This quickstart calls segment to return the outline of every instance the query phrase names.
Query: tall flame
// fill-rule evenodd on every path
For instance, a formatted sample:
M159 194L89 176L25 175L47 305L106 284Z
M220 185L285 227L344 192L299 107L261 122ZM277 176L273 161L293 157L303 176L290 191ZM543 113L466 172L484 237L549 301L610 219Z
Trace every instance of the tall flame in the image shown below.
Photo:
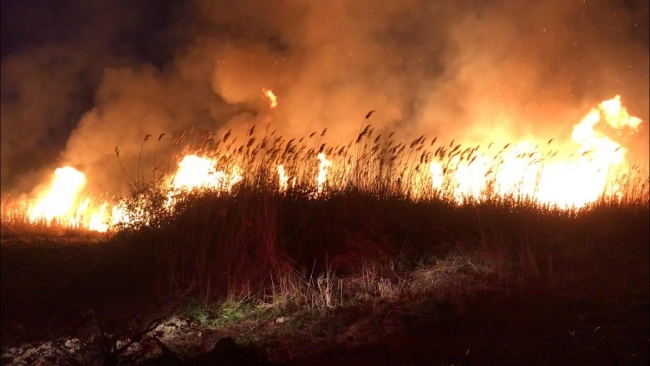
M288 189L288 185L289 177L286 173L283 164L279 164L277 169L278 173L279 185L279 190L280 192L284 192Z
M573 142L577 144L577 158L560 160L547 157L529 142L524 141L514 145L505 147L496 157L499 162L496 166L482 156L477 156L470 161L462 160L458 154L446 164L454 167L451 174L446 175L440 162L434 161L429 164L433 190L442 190L446 186L451 188L456 199L460 202L466 197L480 198L492 182L493 193L502 196L511 195L530 198L540 203L557 205L562 208L581 207L596 200L603 194L617 194L615 168L622 165L627 150L618 143L594 129L601 120L614 129L629 128L635 132L642 121L636 117L630 116L622 106L619 94L613 98L602 102L594 108L575 126L571 137Z
M35 205L29 209L29 219L32 221L45 220L48 224L55 220L65 225L78 225L78 214L85 211L84 204L80 205L79 208L75 207L77 203L78 197L86 182L85 175L72 167L66 166L55 170L53 179L48 190L39 197Z
M324 186L327 180L327 173L329 168L332 164L332 162L326 158L324 153L320 152L318 155L319 165L319 169L317 179L316 178L317 184L317 193L320 194L322 193Z

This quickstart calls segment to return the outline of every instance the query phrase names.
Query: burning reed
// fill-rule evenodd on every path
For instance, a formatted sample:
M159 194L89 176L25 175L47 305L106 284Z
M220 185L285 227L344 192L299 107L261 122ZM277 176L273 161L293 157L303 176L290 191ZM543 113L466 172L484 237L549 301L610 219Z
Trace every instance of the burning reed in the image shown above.
M648 171L624 165L624 149L583 131L578 134L589 149L574 157L553 149L552 140L546 144L547 151L528 142L466 146L453 140L447 144L425 134L407 141L377 133L369 123L364 125L356 139L344 145L330 145L322 140L328 130L316 131L300 139L289 139L272 131L252 127L239 137L230 130L219 136L196 130L172 141L180 146L177 155L166 164L154 167L155 179L146 182L137 171L129 193L114 204L98 203L104 210L104 229L116 234L113 240L129 245L146 264L137 267L151 277L153 291L160 296L197 299L206 303L226 299L238 301L251 298L323 309L356 299L360 286L373 296L410 296L448 282L439 275L451 272L454 280L483 281L489 278L507 286L524 286L528 281L561 276L548 263L548 257L568 261L582 251L579 244L586 237L611 238L612 233L603 231L605 227L620 228L632 222L641 229L648 210ZM3 226L20 221L34 223L34 212L47 213L47 200L62 197L56 179L37 203L23 205L22 211L7 210L3 199ZM85 176L72 168L61 170L77 178L74 195L64 219L43 223L85 227L95 211L78 209ZM449 255L461 256L466 265L456 266L457 260L444 260ZM395 283L384 280L395 277Z

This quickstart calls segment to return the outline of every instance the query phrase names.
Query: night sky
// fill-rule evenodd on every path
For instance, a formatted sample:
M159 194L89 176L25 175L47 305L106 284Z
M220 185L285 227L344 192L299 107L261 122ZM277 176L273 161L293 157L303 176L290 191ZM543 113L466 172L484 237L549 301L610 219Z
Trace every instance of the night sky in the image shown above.
M28 192L57 166L70 164L87 173L91 190L117 189L126 182L113 151L118 145L127 168L134 169L142 140L146 134L175 136L192 127L218 132L231 128L244 130L271 118L279 133L289 136L304 136L327 127L331 144L346 143L354 138L368 110L377 110L370 121L379 132L398 130L403 138L424 134L473 143L534 137L545 140L570 136L571 128L592 106L619 93L630 113L644 120L641 130L634 136L626 132L617 137L638 154L648 153L649 30L647 0L585 0L361 1L315 1L32 0L2 1L1 13L1 183L3 193L12 190ZM261 90L272 89L279 97L279 106L271 112ZM172 150L171 139L160 145L163 152Z

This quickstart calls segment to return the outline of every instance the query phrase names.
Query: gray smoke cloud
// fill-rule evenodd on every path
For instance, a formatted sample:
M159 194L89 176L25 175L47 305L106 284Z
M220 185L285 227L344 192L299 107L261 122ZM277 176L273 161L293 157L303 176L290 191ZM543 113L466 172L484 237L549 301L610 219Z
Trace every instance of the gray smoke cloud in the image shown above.
M2 58L2 180L15 176L15 168L49 136L47 130L64 130L70 134L62 150L49 149L52 161L77 167L89 176L91 188L98 190L116 189L127 182L114 154L117 145L126 170L134 176L138 166L150 173L154 146L160 133L168 134L159 144L158 160L175 151L170 139L193 127L219 135L230 128L241 135L254 124L261 128L268 122L284 136L297 138L328 127L328 142L343 145L356 138L367 111L377 110L369 121L378 133L397 131L400 138L437 135L442 142L454 139L462 143L503 142L528 138L544 141L554 137L568 139L572 128L594 105L619 93L630 113L645 120L638 133L614 136L640 156L648 156L648 4L644 1L573 0L569 1L401 1L201 1L167 4L174 10L167 24L153 34L149 51L162 62L143 61L134 49L112 48L88 54L89 47L78 41L58 52L46 46ZM104 20L107 40L132 28L137 36L144 9L127 20ZM73 132L65 129L81 98L73 94L87 89L92 88L92 105L74 122ZM37 54L49 61L62 53L67 61L54 74L30 60ZM262 91L269 88L278 96L279 106L271 111ZM92 69L95 82L84 82L83 70ZM146 134L153 136L144 146L143 159L138 158ZM47 165L44 157L33 165L36 170ZM20 89L22 98L5 97Z

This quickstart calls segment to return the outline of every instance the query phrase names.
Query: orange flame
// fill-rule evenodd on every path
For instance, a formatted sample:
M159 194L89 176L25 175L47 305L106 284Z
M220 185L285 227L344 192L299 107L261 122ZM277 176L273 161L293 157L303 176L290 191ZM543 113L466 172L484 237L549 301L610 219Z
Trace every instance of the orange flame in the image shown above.
M224 172L216 169L216 160L195 155L187 155L178 164L179 168L171 180L169 187L171 188L170 197L170 204L173 200L173 195L179 192L201 189L206 189L229 193L236 184L243 180L241 173L241 169L237 166L233 167L230 174Z
M525 197L542 204L556 205L561 208L581 208L605 195L620 197L621 189L615 179L616 169L627 168L625 161L626 148L595 129L600 121L617 130L627 128L634 132L638 130L641 120L628 114L618 96L602 102L575 125L571 137L575 157L556 157L557 153L544 153L529 140L507 145L491 158L475 148L462 149L459 144L452 150L437 154L422 170L410 160L398 160L404 170L390 183L414 199L426 198L431 192L461 203L467 198L480 199L496 196L503 197ZM56 170L48 189L37 195L35 203L28 208L29 221L56 222L61 225L80 227L104 233L118 223L128 223L130 219L124 207L81 197L86 180L84 174L68 166ZM328 160L325 151L317 153L317 174L314 178L306 167L313 163L306 161L297 167L293 163L290 177L281 161L277 162L278 192L285 192L299 181L315 187L314 198L323 197L326 184L331 189L344 188L350 182L372 186L379 176L373 176L371 172L380 171L379 165L366 164L368 171L361 176L351 165L350 161L333 154ZM244 179L243 172L238 165L232 165L229 173L217 167L217 159L186 154L179 162L177 171L164 181L169 193L167 207L171 209L175 195L183 191L207 189L226 194L231 193L235 185ZM271 90L265 90L273 108L277 102ZM223 157L232 157L229 152Z
M288 188L288 182L290 177L286 174L283 164L279 164L277 169L278 173L279 185L279 191L281 192L285 192Z
M449 174L443 174L443 168L440 162L435 161L429 164L433 190L451 189L456 200L462 202L465 197L482 198L491 181L493 192L499 196L508 196L527 197L544 204L555 204L562 208L574 207L579 208L597 200L603 194L617 194L614 168L623 164L626 149L616 142L594 130L595 126L602 120L614 129L628 127L635 132L642 121L638 118L631 116L621 105L618 94L615 98L601 102L598 106L590 111L574 128L571 139L580 146L577 148L578 158L559 161L545 158L543 153L526 141L517 144L508 149L504 148L496 157L499 162L496 166L480 155L468 162L463 160L457 155L446 164L454 167Z
M319 169L317 179L316 178L317 184L317 193L320 194L322 193L324 185L327 180L327 173L330 166L332 166L332 162L326 158L324 153L320 152L318 155L319 165Z
M78 219L78 214L83 212L87 206L81 205L77 208L78 196L82 190L86 182L84 174L70 166L66 166L55 170L53 179L48 190L39 197L36 203L29 210L29 219L32 221L45 220L48 224L55 220L65 225L75 226L79 224Z

